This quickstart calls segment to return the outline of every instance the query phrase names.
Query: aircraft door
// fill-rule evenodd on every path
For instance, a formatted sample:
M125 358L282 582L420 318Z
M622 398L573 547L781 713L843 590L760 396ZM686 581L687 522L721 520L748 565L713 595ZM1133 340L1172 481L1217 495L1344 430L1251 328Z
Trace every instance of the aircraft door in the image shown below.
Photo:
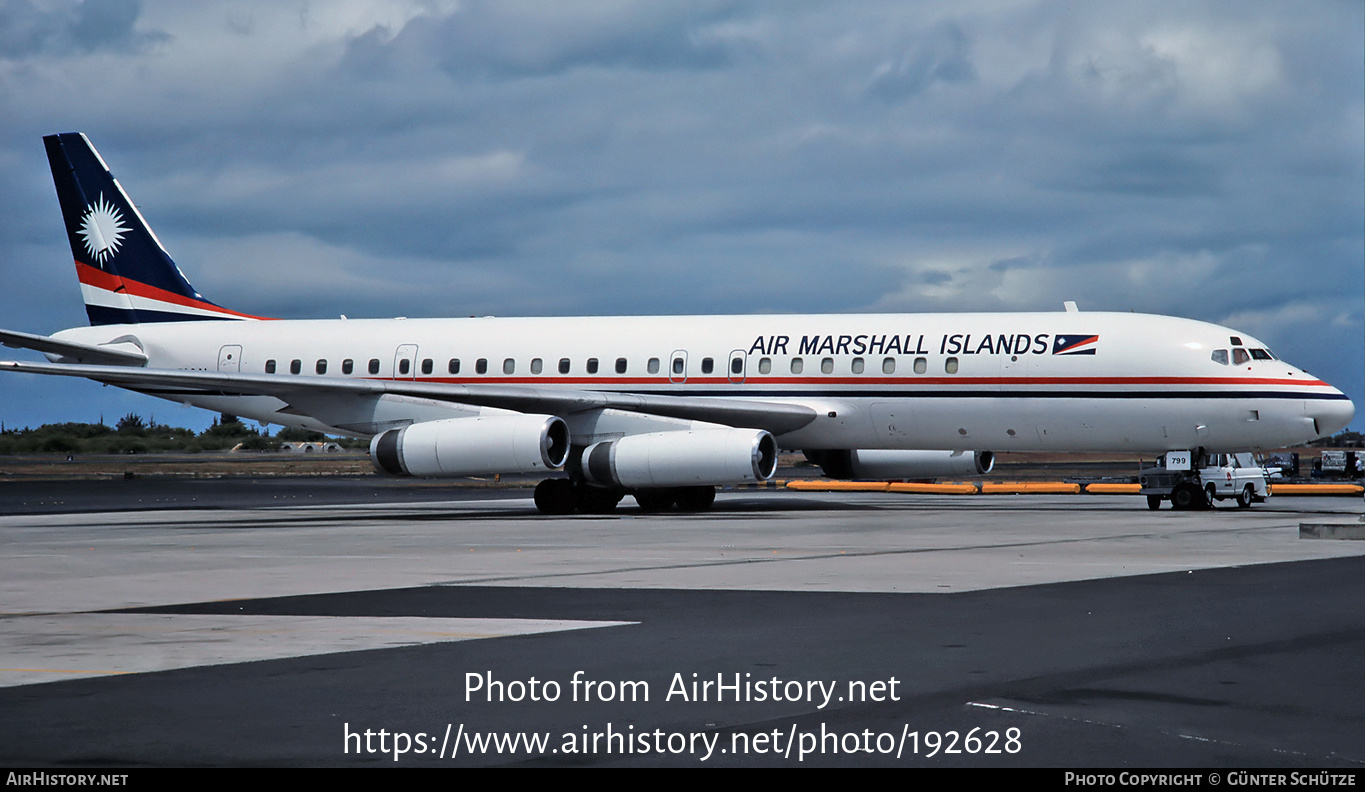
M727 372L727 377L731 383L740 384L745 381L746 375L747 354L745 350L736 349L731 352L729 356L729 362Z
M676 350L671 354L668 373L670 382L675 383L682 383L686 381L687 353L685 350Z
M393 369L393 379L399 379L414 380L416 376L416 362L418 347L412 343L398 346L395 355Z
M218 363L218 371L223 372L240 373L241 345L226 345L220 348Z

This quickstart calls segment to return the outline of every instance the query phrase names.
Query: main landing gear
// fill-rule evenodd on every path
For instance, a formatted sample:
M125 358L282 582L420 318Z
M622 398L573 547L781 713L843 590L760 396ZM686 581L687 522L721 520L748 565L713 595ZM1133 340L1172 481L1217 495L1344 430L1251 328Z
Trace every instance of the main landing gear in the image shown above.
M612 512L628 491L600 488L563 478L543 480L535 487L534 498L537 509L543 514L564 515L578 511L590 514L606 514ZM672 488L650 488L630 491L643 512L663 512L675 508L684 512L699 512L708 510L715 501L715 486L692 486Z

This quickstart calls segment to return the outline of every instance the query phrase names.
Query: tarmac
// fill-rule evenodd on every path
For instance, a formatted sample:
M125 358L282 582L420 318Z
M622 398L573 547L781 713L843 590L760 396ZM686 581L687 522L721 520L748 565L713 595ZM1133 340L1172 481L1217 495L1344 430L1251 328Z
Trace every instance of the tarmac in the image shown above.
M764 490L722 492L709 514L643 514L627 501L611 516L542 517L524 490L348 488L322 478L64 485L22 509L13 490L0 492L0 767L297 766L746 766L1360 768L1365 761L1365 614L1365 542L1299 538L1299 523L1358 522L1360 499L1302 497L1202 512L1149 511L1137 495L942 495Z

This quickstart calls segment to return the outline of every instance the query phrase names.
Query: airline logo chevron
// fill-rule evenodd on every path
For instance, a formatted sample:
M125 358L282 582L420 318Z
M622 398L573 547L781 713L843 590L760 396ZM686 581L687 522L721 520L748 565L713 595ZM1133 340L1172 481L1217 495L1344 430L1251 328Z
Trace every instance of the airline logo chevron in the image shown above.
M1054 337L1052 355L1095 355L1099 337L1098 335L1058 335Z

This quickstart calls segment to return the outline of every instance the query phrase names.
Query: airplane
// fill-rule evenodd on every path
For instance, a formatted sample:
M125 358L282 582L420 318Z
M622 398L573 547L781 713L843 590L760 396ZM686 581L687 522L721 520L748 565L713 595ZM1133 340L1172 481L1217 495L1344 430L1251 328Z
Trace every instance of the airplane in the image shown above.
M426 478L520 473L544 475L533 498L541 513L610 512L628 494L646 511L711 508L717 486L771 480L779 449L802 450L831 478L929 478L989 471L995 451L1235 452L1300 444L1345 428L1355 408L1342 391L1283 361L1250 335L1210 323L1156 315L1078 311L999 313L277 320L234 311L211 302L190 284L84 134L64 133L43 138L90 324L46 336L0 329L0 344L42 352L50 363L0 361L3 370L89 379L201 408L281 425L365 438L378 472Z

